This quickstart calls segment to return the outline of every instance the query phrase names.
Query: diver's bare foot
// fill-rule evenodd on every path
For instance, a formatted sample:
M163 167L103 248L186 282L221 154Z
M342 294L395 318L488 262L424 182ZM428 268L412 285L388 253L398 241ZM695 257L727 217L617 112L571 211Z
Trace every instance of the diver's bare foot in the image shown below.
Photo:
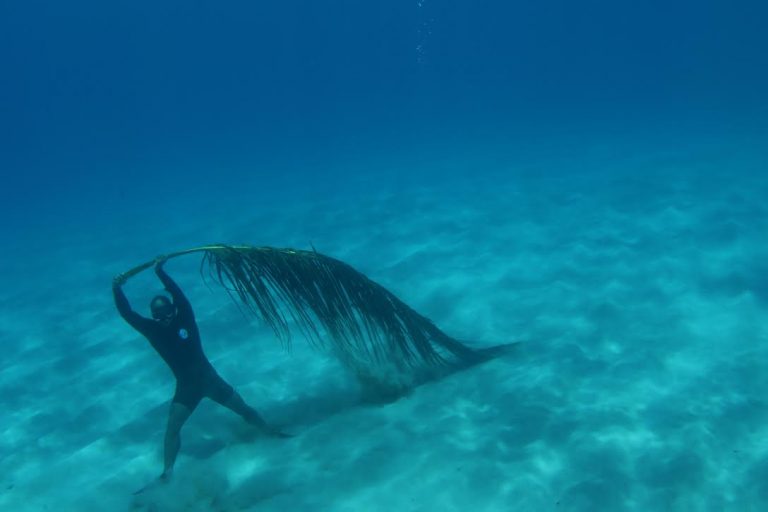
M162 476L160 478L154 479L148 483L138 490L133 493L135 495L139 495L158 487L163 484L169 481Z
M139 495L145 492L157 487L161 485L167 484L170 480L172 475L172 470L167 470L162 473L158 478L153 480L132 494Z
M275 428L264 425L260 428L264 434L270 437L281 438L291 438L296 436L286 433L282 431Z

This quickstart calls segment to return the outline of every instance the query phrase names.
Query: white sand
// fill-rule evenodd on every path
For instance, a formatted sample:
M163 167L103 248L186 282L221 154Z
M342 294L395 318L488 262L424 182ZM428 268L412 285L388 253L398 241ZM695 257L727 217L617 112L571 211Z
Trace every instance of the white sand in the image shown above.
M0 509L11 511L242 511L577 511L768 510L768 276L768 176L765 153L720 149L704 154L692 148L654 154L593 148L576 155L489 163L477 157L450 165L456 175L430 182L396 169L392 179L358 183L354 193L303 198L292 205L252 203L234 224L224 218L225 207L172 218L160 232L117 226L108 233L83 229L76 247L59 246L17 265L3 280L0 341L5 348L0 384L4 412L0 438ZM130 495L161 471L160 447L172 378L156 355L114 312L109 288L112 275L159 252L215 241L306 247L312 242L317 250L346 261L384 285L451 334L484 345L518 339L526 342L519 353L423 386L393 404L360 405L358 383L331 358L297 341L291 353L284 352L266 329L242 317L221 291L209 291L199 278L195 260L170 262L168 269L188 293L196 308L207 352L217 367L265 417L297 435L288 441L258 438L236 417L209 402L203 403L187 424L174 482L134 498ZM130 298L141 312L156 286L148 276L127 285ZM433 176L449 164L434 161Z

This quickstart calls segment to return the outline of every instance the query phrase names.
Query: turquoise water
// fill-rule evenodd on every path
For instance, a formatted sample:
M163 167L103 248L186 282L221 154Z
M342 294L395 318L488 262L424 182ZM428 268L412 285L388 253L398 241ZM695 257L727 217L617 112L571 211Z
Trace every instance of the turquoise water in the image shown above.
M5 510L200 510L762 511L768 508L768 361L767 166L765 6L760 3L498 2L416 0L405 2L290 2L273 5L187 3L28 3L0 6L0 166L3 170L0 337L0 403L5 411L0 438L0 505ZM386 287L451 335L480 347L520 339L519 352L417 387L398 400L371 405L357 379L328 351L314 349L300 337L285 351L267 327L241 314L225 293L200 279L197 255L171 260L167 266L194 304L207 353L216 367L266 419L297 435L289 440L263 439L226 410L204 401L186 425L173 482L140 495L131 494L158 475L172 376L150 346L117 316L110 292L111 277L158 254L215 242L311 248L340 259ZM126 285L134 307L141 312L160 285L146 272Z

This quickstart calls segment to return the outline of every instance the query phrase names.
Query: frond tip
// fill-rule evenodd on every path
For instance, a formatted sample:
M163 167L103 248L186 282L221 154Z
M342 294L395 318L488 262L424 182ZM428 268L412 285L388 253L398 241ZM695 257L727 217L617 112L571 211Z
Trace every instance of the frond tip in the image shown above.
M291 320L312 343L324 344L324 330L342 357L362 358L376 362L412 366L423 364L438 365L445 363L449 354L463 361L472 362L485 357L442 332L429 320L412 309L390 292L344 262L313 251L264 247L221 246L207 248L202 263L239 303L269 325L279 339L289 344Z

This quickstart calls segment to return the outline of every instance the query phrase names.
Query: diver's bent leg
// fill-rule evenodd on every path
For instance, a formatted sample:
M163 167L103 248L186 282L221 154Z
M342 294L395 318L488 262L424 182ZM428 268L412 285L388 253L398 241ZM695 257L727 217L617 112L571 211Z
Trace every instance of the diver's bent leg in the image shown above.
M227 401L226 401L221 404L240 416L247 422L252 425L262 429L267 429L267 424L255 409L246 404L241 395L236 391L233 392Z
M255 409L247 405L239 393L233 390L229 398L225 401L219 403L242 417L248 423L256 427L264 433L270 436L287 438L292 436L276 429L268 425Z
M193 410L179 402L172 402L165 434L164 443L164 470L161 476L163 480L170 478L176 458L179 452L181 444L180 439L180 432L182 427L191 414Z

